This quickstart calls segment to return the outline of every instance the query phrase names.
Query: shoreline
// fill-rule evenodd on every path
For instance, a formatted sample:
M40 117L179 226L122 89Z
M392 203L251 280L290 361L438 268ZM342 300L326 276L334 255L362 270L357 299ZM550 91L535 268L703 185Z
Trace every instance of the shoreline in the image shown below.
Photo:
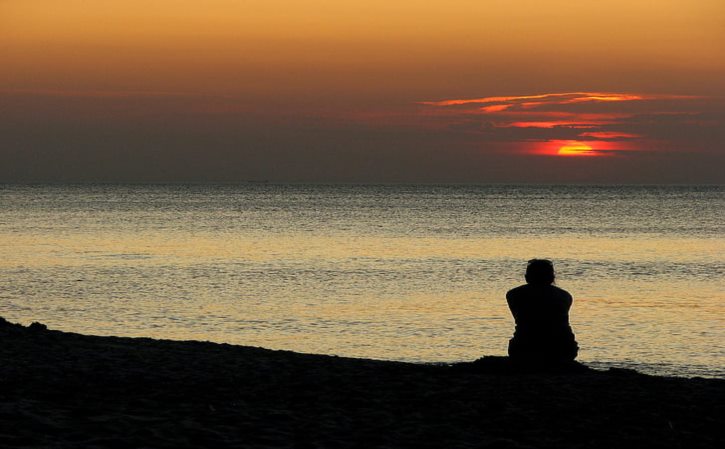
M580 364L564 371L522 371L512 367L506 357L484 357L475 362L447 365L381 361L299 353L204 342L92 336L49 330L39 323L24 327L0 319L0 415L5 424L0 434L0 447L163 447L346 448L403 447L550 448L571 447L604 448L628 444L644 447L718 447L722 442L721 422L725 414L725 380L651 376L624 369L594 370Z

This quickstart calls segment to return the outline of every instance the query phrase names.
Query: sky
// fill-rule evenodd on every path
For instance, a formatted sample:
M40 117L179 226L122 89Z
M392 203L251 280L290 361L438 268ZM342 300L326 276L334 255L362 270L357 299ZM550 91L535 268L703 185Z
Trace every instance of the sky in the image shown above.
M0 0L0 182L216 182L553 183L725 183L725 3L720 0L611 0L607 1L517 0L365 0L205 0Z

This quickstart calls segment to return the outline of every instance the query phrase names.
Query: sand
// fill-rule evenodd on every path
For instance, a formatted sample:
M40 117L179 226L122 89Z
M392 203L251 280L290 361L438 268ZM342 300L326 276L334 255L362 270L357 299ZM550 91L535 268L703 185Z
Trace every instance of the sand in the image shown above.
M652 377L627 370L594 371L578 364L563 372L520 372L504 358L487 357L473 363L445 366L365 360L200 342L88 336L49 330L40 324L26 327L0 320L0 447L69 448L577 448L674 447L689 448L722 447L725 380Z

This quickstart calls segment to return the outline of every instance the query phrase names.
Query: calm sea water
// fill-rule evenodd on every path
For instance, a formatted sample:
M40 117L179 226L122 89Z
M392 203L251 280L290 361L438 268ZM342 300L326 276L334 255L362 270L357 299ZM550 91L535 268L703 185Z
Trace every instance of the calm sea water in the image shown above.
M410 361L451 362L504 354L514 326L504 299L505 291L522 283L526 260L535 257L552 258L558 271L558 283L575 297L570 319L581 348L579 359L596 367L624 366L651 373L719 377L724 376L725 187L363 186L255 185L231 186L4 186L0 187L0 316L22 323L41 321L56 329L93 334L207 340L306 352Z

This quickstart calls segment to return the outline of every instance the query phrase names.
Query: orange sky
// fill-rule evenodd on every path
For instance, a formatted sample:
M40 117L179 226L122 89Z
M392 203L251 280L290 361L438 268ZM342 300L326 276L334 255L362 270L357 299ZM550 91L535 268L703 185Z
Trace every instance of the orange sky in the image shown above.
M344 180L409 180L400 174L416 159L414 147L421 144L435 161L442 157L440 147L446 146L448 171L437 174L433 166L419 167L412 180L456 180L455 171L480 152L501 153L522 142L572 139L526 134L493 140L453 131L462 117L471 122L470 112L457 111L458 120L434 120L433 103L449 100L531 96L577 92L658 97L645 107L624 102L616 107L573 108L551 125L559 129L588 119L571 114L620 114L702 113L697 124L720 124L725 87L725 2L713 0L511 1L449 0L445 1L209 0L204 2L181 0L0 0L0 126L15 133L0 143L0 151L15 153L18 166L0 173L6 179L51 175L52 169L27 165L23 152L51 153L63 160L50 146L67 147L68 158L92 164L84 154L101 139L98 126L108 129L121 148L144 147L131 133L153 133L155 151L173 155L179 142L192 142L215 149L206 157L227 158L238 148L248 156L258 147L267 149L250 158L260 163L257 169L224 174L221 178L248 177L335 180L334 171ZM671 141L658 129L643 130L645 120L634 130L626 126L591 129L588 139L612 141L601 133L635 133L676 152L691 132L699 134L689 150L713 153L722 136L703 130L684 127ZM366 158L364 144L348 158L331 150L366 140L375 146L375 158L390 158L390 170L353 169ZM300 164L299 148L309 148L309 159L320 158L327 169L306 170ZM495 162L514 180L520 160ZM32 128L55 138L26 137L18 128ZM229 164L205 160L210 170L199 179L215 179L214 167ZM154 176L134 168L131 160L120 164L145 180ZM605 180L608 168L587 167L586 172ZM462 181L486 181L488 174L466 173ZM504 114L506 106L487 104L490 113ZM549 122L555 110L527 121ZM258 134L246 139L239 129L247 127ZM97 133L87 142L73 133ZM700 98L684 105L675 98ZM138 149L135 157L146 157L149 151ZM178 179L195 178L190 170ZM186 156L192 160L193 148L185 148ZM555 181L558 173L553 167L549 176Z

